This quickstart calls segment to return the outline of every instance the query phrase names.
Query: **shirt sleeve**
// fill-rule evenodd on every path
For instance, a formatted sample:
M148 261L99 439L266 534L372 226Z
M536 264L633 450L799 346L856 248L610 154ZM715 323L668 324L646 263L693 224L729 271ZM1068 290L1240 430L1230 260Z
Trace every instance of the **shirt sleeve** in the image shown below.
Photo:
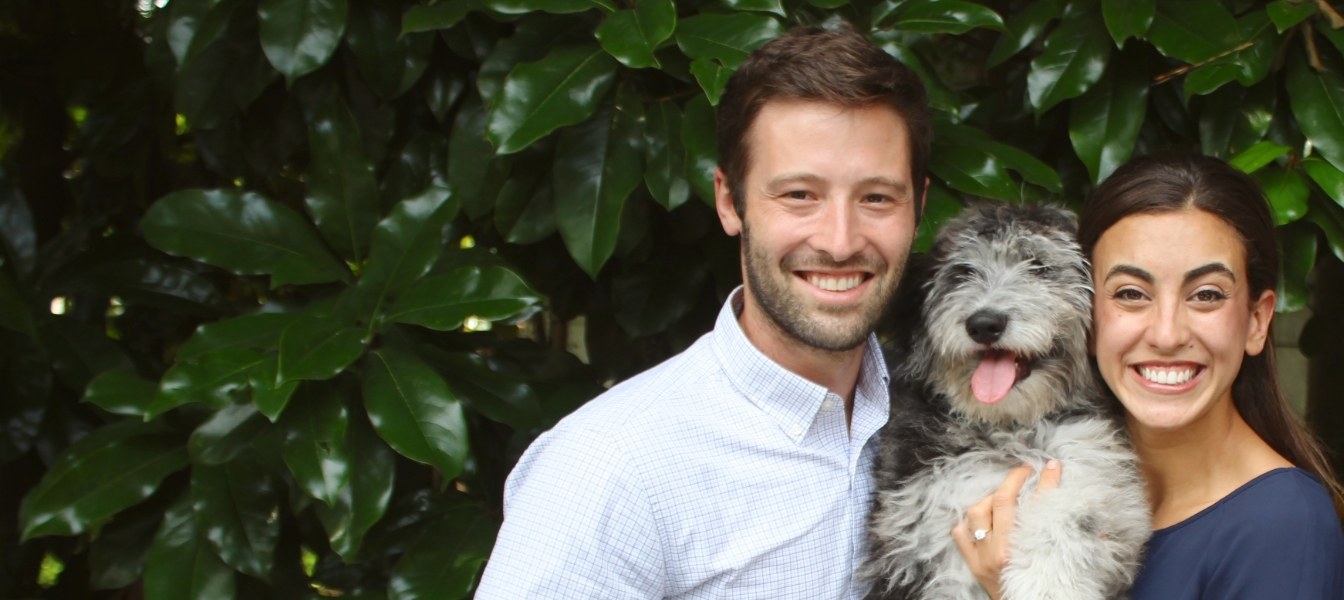
M1237 520L1224 547L1229 550L1214 569L1203 597L1237 600L1267 600L1285 598L1300 600L1344 600L1344 534L1328 498L1321 502L1319 497L1290 496L1258 504L1254 516Z
M475 597L482 600L530 598L582 599L616 599L663 598L665 582L664 561L653 511L637 471L630 466L629 457L607 441L571 430L549 432L538 439L524 454L506 482L504 521Z

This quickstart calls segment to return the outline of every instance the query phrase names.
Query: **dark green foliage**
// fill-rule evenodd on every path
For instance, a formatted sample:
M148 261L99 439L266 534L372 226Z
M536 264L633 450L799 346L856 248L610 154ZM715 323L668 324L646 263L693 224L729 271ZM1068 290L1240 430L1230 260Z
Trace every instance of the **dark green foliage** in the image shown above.
M728 77L752 49L792 25L843 16L925 76L938 114L922 246L967 195L1073 204L1130 156L1170 148L1195 149L1230 159L1259 179L1271 197L1286 253L1279 308L1294 311L1309 302L1311 273L1338 273L1344 251L1344 20L1321 2L1094 0L695 0L8 0L0 4L0 505L0 597L104 598L456 598L469 595L498 528L503 480L528 441L610 383L636 373L686 346L709 327L719 303L740 278L735 242L722 234L710 205L715 158L713 109ZM1338 424L1338 409L1313 404L1312 419Z

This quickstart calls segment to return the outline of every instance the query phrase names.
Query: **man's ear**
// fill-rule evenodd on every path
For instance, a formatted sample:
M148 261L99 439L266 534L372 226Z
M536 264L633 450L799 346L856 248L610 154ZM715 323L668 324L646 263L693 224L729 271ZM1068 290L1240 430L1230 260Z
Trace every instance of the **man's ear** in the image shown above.
M921 192L921 196L918 200L918 207L915 214L915 226L918 228L925 213L927 196L930 183L930 179L926 176Z
M723 229L728 236L736 236L741 232L742 226L741 218L737 213L731 191L731 186L727 180L721 168L716 168L714 176L715 206Z

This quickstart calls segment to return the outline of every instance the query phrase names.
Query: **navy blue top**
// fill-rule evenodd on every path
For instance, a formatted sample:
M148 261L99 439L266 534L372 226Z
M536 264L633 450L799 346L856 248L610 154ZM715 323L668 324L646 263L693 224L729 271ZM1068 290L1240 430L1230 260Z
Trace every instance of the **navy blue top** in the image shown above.
M1260 475L1211 506L1180 523L1154 532L1146 550L1144 565L1130 594L1133 600L1231 599L1264 600L1344 600L1344 533L1327 491L1312 475L1298 468L1280 468Z

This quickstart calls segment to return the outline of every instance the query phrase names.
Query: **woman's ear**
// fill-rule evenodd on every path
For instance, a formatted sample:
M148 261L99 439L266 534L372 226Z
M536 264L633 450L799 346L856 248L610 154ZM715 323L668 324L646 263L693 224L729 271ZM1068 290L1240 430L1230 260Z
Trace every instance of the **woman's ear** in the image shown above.
M1259 298L1252 303L1249 317L1250 322L1245 349L1246 355L1255 356L1262 352L1267 341L1271 322L1275 311L1277 296L1274 290L1268 289L1263 291Z

